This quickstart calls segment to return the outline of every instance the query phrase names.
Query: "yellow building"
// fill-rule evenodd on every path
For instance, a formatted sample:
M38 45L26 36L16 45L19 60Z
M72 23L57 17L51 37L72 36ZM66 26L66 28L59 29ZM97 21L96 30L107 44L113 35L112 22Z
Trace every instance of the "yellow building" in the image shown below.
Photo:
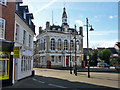
M81 26L78 31L73 28L70 28L67 22L67 17L66 10L64 7L63 11L62 20L62 24L61 26L57 25L50 25L50 23L48 22L46 22L46 29L44 30L42 30L42 27L39 27L39 34L36 39L36 52L34 58L35 60L34 65L37 64L37 67L47 67L47 62L50 61L51 63L51 67L53 68L66 67L70 67L70 65L74 66L75 60L75 50L76 52L76 56L77 66L80 67L81 65L83 53L83 29ZM75 40L74 38L76 35L76 45L75 44ZM71 55L71 60L70 58ZM74 47L76 46L76 48Z

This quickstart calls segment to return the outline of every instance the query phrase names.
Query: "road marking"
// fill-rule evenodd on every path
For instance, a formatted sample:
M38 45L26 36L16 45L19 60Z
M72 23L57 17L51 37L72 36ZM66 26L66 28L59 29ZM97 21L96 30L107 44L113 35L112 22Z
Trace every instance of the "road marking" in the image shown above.
M52 86L62 88L68 88L66 87L53 84L49 84L47 85ZM37 80L38 79L33 78L31 79L40 83L43 83L44 85L45 82Z
M45 83L45 82L37 80L38 79L33 78L31 79L40 83Z
M32 78L32 80L37 81L36 79Z
M68 88L66 87L57 85L51 84L47 84L50 86L52 86L62 88Z
M46 82L40 81L37 82L45 84L44 83Z

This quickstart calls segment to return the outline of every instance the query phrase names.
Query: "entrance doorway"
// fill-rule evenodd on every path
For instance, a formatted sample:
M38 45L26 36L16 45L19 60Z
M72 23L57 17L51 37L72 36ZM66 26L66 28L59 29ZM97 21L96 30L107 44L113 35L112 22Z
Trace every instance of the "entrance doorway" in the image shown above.
M67 55L66 60L66 66L70 65L69 64L69 57Z

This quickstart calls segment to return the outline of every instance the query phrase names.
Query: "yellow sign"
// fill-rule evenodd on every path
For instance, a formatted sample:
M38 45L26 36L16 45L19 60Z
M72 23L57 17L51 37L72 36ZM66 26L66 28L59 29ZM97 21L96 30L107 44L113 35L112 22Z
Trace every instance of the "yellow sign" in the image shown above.
M87 60L89 60L89 56L87 56Z
M18 47L14 47L13 53L14 51L13 58L19 58L19 56L20 48Z

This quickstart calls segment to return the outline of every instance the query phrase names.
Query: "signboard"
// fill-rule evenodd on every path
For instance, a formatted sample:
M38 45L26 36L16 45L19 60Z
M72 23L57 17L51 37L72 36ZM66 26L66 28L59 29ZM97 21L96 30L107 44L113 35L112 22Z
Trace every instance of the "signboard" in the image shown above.
M87 56L87 60L89 60L89 56Z
M13 57L14 58L19 58L20 57L19 53L20 51L20 47L14 47L13 52L14 52Z

